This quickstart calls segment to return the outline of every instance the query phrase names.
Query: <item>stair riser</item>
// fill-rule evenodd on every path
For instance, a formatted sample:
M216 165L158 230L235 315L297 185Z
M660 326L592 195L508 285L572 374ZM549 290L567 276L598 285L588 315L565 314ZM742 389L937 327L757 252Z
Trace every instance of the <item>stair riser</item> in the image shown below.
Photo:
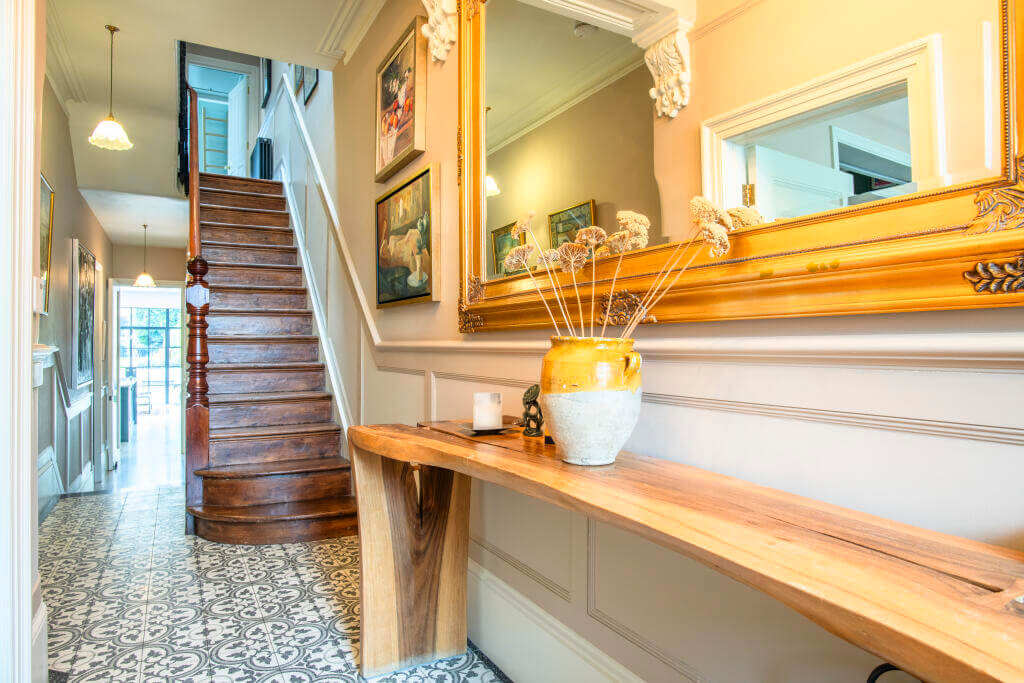
M230 506L239 505L257 505L340 497L351 494L350 475L349 470L335 470L323 472L233 479L222 479L210 478L204 479L203 496L205 504Z
M266 264L297 265L297 253L291 249L256 249L240 247L231 247L204 245L202 249L202 255L208 261L218 261L234 263L253 263Z
M202 240L254 244L261 244L291 246L294 242L294 236L291 230L262 229L258 228L245 228L210 226L202 226L200 234Z
M332 518L313 520L293 520L278 522L245 523L217 522L196 518L195 523L196 534L202 538L219 543L248 544L268 544L300 542L355 535L358 533L358 520L356 514Z
M268 363L282 361L316 362L318 358L318 348L316 342L305 342L247 343L210 341L208 345L209 362L216 363L254 363L259 362Z
M210 428L264 426L317 423L330 421L332 417L330 399L325 400L311 400L292 402L278 402L262 404L245 403L229 405L210 403Z
M235 464L270 462L321 457L333 457L341 454L340 432L327 432L313 434L283 437L221 440L210 440L210 467L216 467Z
M302 272L298 270L279 270L271 268L216 266L210 268L205 278L206 282L210 284L259 285L273 285L293 287L302 285Z
M200 194L203 203L225 206L278 210L286 210L285 198L281 196L275 196L270 194L250 195L239 195L229 192L222 192L201 187Z
M210 301L210 309L247 309L251 310L266 309L306 309L308 305L307 296L303 294L268 292L244 292L211 290Z
M277 315L273 314L259 315L233 315L215 311L207 317L209 326L207 334L218 335L263 335L286 334L311 335L313 327L311 314L301 315Z
M283 371L263 370L241 371L225 371L211 370L207 376L210 393L252 393L286 391L322 391L325 387L325 379L323 371Z
M279 195L283 193L283 185L278 182L269 182L237 177L222 177L200 174L200 187L205 188L214 188L250 192L258 192Z
M264 226L289 227L289 215L282 213L272 213L235 208L212 207L200 206L200 220L204 221Z

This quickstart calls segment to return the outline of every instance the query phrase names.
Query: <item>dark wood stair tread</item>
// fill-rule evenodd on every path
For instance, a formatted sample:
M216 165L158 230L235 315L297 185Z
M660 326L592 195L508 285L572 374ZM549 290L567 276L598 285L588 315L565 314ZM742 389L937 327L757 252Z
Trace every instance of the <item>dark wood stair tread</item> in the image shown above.
M249 463L197 469L194 474L205 478L228 479L253 478L271 476L310 473L337 470L350 469L350 462L345 458L338 456L297 460L257 463Z
M209 404L261 403L326 400L330 399L332 395L328 392L322 391L286 391L282 392L264 392L208 394Z
M205 203L200 200L200 209L223 210L260 213L267 214L282 215L286 216L290 214L287 209L283 210L252 207L245 207L226 205Z
M249 230L263 230L285 232L291 233L294 230L289 226L269 226L256 224L238 223L233 223L218 221L203 220L199 223L201 228L223 228ZM223 207L226 208L239 208L237 207Z
M302 265L278 264L268 264L260 263L238 262L208 261L208 266L212 268L214 267L237 268L251 268L263 270L268 269L273 270L302 271Z
M201 181L205 178L212 178L231 181L231 180L265 184L273 186L280 186L282 185L281 181L270 180L266 179L252 178L244 176L237 176L226 174L222 174L207 172L200 172L199 175Z
M279 361L277 362L269 362L211 363L207 364L207 371L247 371L258 370L273 371L280 370L284 371L291 370L301 370L320 371L325 370L325 364L317 362L293 361Z
M287 293L302 294L306 293L306 288L302 286L282 285L266 285L244 284L220 283L210 283L208 286L210 290L227 291L237 291L259 293Z
M235 343L283 343L306 342L317 342L319 338L314 335L276 335L272 336L260 335L208 335L208 342Z
M243 523L260 523L290 520L303 520L355 515L357 511L355 496L345 496L332 498L249 506L223 506L205 505L189 506L188 511L197 517L212 521Z
M227 315L244 315L261 316L288 315L311 316L313 310L306 308L274 308L258 309L236 308L212 308L208 310L208 315L222 314Z
M333 433L340 432L340 426L332 422L321 422L317 423L294 424L252 427L236 427L210 428L210 440L255 438L281 436L290 436L319 433Z
M206 192L219 193L241 196L248 196L256 198L274 198L285 199L285 194L278 192L259 192L221 188L211 187L200 185L200 193Z
M251 250L284 251L297 252L297 247L293 245L280 245L256 243L235 242L215 240L201 240L201 245L210 247L231 248Z

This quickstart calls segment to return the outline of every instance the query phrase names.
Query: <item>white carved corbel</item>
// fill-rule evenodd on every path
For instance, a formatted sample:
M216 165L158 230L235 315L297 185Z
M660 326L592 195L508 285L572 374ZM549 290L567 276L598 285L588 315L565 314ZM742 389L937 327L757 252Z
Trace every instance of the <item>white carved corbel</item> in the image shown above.
M654 102L657 115L673 118L689 103L690 93L690 48L687 33L693 24L676 16L670 16L649 26L634 36L634 42L645 51L645 62L654 80L654 84L649 93Z
M457 0L421 0L428 14L428 22L422 28L422 32L428 40L433 61L438 62L444 62L457 39L458 27L458 13Z

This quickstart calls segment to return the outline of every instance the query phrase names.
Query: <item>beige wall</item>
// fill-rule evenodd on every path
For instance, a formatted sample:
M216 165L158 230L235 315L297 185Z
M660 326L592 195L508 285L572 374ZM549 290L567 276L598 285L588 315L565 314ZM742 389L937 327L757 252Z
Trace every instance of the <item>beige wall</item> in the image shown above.
M71 239L76 238L95 255L97 262L95 316L95 379L92 385L94 404L99 410L89 411L87 415L97 415L95 420L89 419L95 431L86 429L86 438L92 439L95 449L102 448L99 437L103 430L101 391L107 380L107 363L101 360L103 322L106 318L106 283L113 261L111 243L99 222L79 192L67 119L48 80L43 92L41 134L41 171L55 192L49 294L49 315L39 316L38 343L59 347L67 378L70 383L72 337L71 318ZM38 445L40 451L53 442L57 455L57 461L62 467L65 460L63 453L67 448L59 424L57 434L53 435L48 424L52 409L49 396L50 386L45 386L39 391L40 401L38 416L40 439ZM74 480L80 469L73 466L71 471L63 473L66 483Z
M923 527L1024 549L1016 484L1023 475L1024 421L1011 401L978 401L978 396L1012 396L1024 393L1024 318L1009 309L646 326L637 333L641 343L660 350L645 352L643 410L629 450L696 466ZM528 600L501 612L486 581L470 580L470 636L516 680L628 680L587 668L585 640L647 681L713 681L862 682L878 661L781 605L678 554L584 517L489 485L474 487L471 558ZM333 195L356 272L353 280L329 239L329 342L338 358L356 423L405 422L469 415L472 391L500 391L511 413L526 386L536 381L548 331L458 334L457 48L444 64L427 64L427 152L384 184L373 183L373 105L375 68L413 16L424 12L417 0L388 0L348 64L334 69L333 128L306 112L311 137L324 166L337 162ZM380 342L372 337L355 295L374 301L373 199L427 163L438 163L441 179L439 205L442 301L366 311ZM696 47L692 117L655 121L655 151L663 214L685 222L685 204L700 185L698 122L706 100L722 112L781 86L772 73L759 94L706 74L716 62L752 68L749 53L734 41L715 52ZM845 63L830 29L813 43L823 49L818 63L774 53L768 69L803 71ZM694 40L699 47L736 22L757 30L756 10L780 6L780 0L763 0ZM979 142L968 126L965 145ZM527 646L539 642L557 644L547 649ZM834 16L820 26L837 26Z
M487 156L487 171L498 183L502 193L487 199L487 233L534 212L534 232L543 247L549 245L547 215L590 199L596 199L595 223L610 232L617 230L615 212L625 209L638 211L651 218L650 244L660 243L660 204L653 166L653 132L650 103L647 95L650 77L643 65L534 130ZM495 276L490 237L485 241L488 276Z
M184 281L186 277L186 250L163 247L150 247L146 256L146 265L151 276L158 281ZM143 246L116 244L113 248L113 263L110 276L119 279L135 279L143 269Z

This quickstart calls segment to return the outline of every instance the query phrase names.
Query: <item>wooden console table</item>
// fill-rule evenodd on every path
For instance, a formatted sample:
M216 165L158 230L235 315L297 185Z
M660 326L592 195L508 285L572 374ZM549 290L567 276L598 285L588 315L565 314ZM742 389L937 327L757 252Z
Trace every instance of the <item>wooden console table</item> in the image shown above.
M551 447L512 428L497 436L473 437L464 422L437 422L414 427L395 425L350 427L348 434L358 503L361 552L362 673L371 676L462 653L466 648L466 581L471 477L488 481L626 529L694 559L783 602L836 635L927 681L1024 681L1024 553L921 529L764 487L689 466L623 452L614 465L589 468L561 463Z

